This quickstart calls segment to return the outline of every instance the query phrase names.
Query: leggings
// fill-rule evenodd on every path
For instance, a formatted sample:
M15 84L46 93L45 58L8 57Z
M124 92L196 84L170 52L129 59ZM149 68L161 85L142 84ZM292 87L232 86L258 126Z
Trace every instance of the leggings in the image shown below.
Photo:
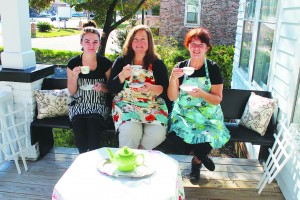
M201 160L205 159L212 149L211 145L207 142L206 143L190 144L186 143L183 139L176 135L177 134L173 132L168 135L169 139L169 143L171 143L167 145L170 146L173 152L175 152L178 154L190 154L191 152L200 160Z
M75 143L79 151L79 153L82 153L100 148L100 136L102 131L105 130L105 126L102 119L97 117L77 117L73 118L72 123L73 130L75 134Z

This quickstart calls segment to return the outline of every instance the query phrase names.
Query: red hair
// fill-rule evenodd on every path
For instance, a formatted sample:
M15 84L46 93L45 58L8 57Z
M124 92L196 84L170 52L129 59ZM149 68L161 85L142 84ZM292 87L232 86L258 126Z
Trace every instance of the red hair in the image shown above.
M205 43L209 48L210 51L212 49L212 45L210 41L211 39L211 35L208 30L202 27L198 28L195 28L190 30L186 35L184 42L184 45L187 49L193 38L197 38L197 39L201 40L201 42Z

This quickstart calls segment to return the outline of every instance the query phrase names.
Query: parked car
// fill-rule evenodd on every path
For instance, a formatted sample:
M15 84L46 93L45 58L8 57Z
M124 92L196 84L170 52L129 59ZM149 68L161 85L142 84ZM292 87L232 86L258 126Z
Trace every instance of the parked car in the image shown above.
M59 17L59 20L62 21L68 21L69 19L69 17ZM53 21L56 21L56 16L54 16L50 18L52 22Z

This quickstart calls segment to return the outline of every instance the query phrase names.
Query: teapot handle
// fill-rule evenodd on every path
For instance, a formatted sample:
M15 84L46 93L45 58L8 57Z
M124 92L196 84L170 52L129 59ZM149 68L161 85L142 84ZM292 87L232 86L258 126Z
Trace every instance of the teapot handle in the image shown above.
M144 154L137 154L136 157L136 161L138 157L138 156L142 156L141 163L138 163L137 161L137 166L140 166L144 164Z

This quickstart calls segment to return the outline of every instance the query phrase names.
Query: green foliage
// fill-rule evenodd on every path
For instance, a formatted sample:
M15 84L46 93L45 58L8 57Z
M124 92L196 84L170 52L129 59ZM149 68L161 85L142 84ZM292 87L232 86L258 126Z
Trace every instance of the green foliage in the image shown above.
M150 27L151 31L154 37L155 36L159 36L159 28L157 27Z
M122 54L115 53L117 54L106 54L105 56L113 62L117 57L121 55Z
M74 35L79 34L82 32L75 29L59 29L52 27L51 31L45 32L40 32L38 29L35 36L37 38L43 38L60 37Z
M154 38L156 46L156 50L159 55L166 65L168 69L169 74L173 68L178 61L185 60L183 59L178 59L176 55L180 54L181 53L178 47L178 43L177 40L171 37L164 37L166 36L160 37L154 36ZM174 57L177 60L175 61L174 62Z
M54 146L59 147L76 147L75 143L75 139L73 130L71 129L54 128L53 131L54 142ZM100 147L118 147L118 135L114 134L110 132L104 132L106 133L101 133Z
M55 50L41 49L33 48L34 52L35 50L36 57L36 61L37 63L50 64L67 64L68 60L73 57L80 54L82 52L77 52L61 50Z
M47 32L52 30L53 26L54 25L52 25L48 22L43 22L41 21L37 23L37 27L40 33L41 32Z
M76 147L75 143L74 134L72 130L73 129L68 129L54 128L53 131L54 142L54 146L61 147Z
M152 7L152 14L155 16L159 16L160 14L160 5L156 5Z
M30 7L36 11L38 11L38 12L49 8L50 7L50 3L54 1L52 0L29 0L29 3Z
M233 66L234 48L232 45L228 46L222 45L218 45L220 46L215 46L212 50L212 51L207 54L207 57L212 60L216 62L220 67L221 73L224 80L224 88L231 88L232 72Z

